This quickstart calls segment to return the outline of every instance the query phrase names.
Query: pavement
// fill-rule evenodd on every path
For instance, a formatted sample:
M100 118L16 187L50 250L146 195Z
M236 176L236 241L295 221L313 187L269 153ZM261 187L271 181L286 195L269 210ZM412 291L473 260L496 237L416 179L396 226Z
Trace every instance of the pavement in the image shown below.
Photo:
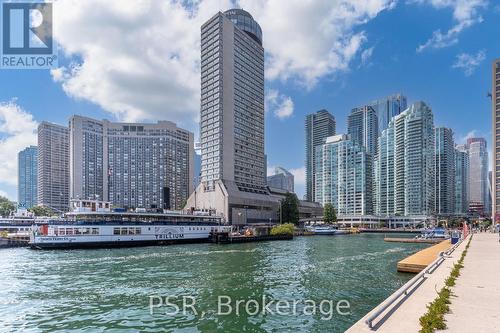
M450 311L445 317L448 328L446 331L451 332L466 333L470 332L477 333L487 333L500 332L500 243L498 234L484 233L476 233L474 236L464 261L464 266L461 270L455 286L452 290L454 295L451 300Z

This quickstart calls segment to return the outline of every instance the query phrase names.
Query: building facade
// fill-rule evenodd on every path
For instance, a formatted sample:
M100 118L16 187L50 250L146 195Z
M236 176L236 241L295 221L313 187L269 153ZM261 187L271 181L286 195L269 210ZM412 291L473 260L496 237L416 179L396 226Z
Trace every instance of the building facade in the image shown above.
M364 147L367 153L375 157L377 150L377 141L379 132L378 125L378 120L377 113L372 106L365 106L363 107L353 109L348 116L348 122L347 127L348 133L353 141Z
M182 209L193 188L194 158L194 142L193 133L179 128L173 122L163 121L156 123L115 123L105 120L101 121L81 116L73 116L70 120L70 194L72 198L91 199L97 198L109 201L116 206L127 208L143 208L155 210L170 209Z
M267 177L267 185L274 188L281 189L293 193L294 191L294 175L287 170L281 167L276 167L273 175Z
M313 201L315 196L314 194L315 182L315 148L325 143L326 138L336 134L336 124L334 116L329 113L328 111L323 109L311 114L307 115L305 121L306 155L306 194L305 199L308 201Z
M36 146L30 146L18 153L18 205L27 209L37 205L37 191L38 149Z
M327 138L325 143L316 149L316 168L315 201L323 204L332 203L339 215L369 215L373 213L372 200L372 158L358 142L350 139L348 135L338 135Z
M439 215L455 215L455 191L456 187L455 172L455 146L453 136L453 131L449 128L439 127L435 129L435 212Z
M259 25L248 12L240 9L230 9L223 13L219 12L201 26L201 109L200 130L201 152L201 183L190 197L187 206L196 209L210 210L222 215L226 221L235 224L244 224L277 221L278 217L279 201L269 195L266 182L266 164L264 150L264 50L262 46L262 31Z
M391 120L387 129L383 131L379 141L380 154L377 154L375 165L376 197L375 202L377 214L384 216L429 216L435 213L435 150L433 116L431 109L424 102L418 102L413 104L405 111Z
M63 213L69 211L69 179L69 131L67 127L47 122L41 122L38 128L38 177L37 194L38 204L45 206L59 213Z
M457 145L455 151L455 214L459 215L463 215L467 214L468 210L469 202L469 155L467 149L465 145Z
M493 158L492 191L492 208L494 221L500 222L500 59L496 59L493 63L492 68L492 124L493 126L492 131L493 153L492 160Z
M469 163L470 167L469 176L469 205L476 207L484 206L483 211L479 211L480 214L489 214L490 210L488 183L488 159L487 144L485 138L469 138L467 141L467 146L469 154Z
M387 128L392 118L398 115L407 109L407 98L401 94L395 94L385 98L379 99L367 104L374 109L377 115L379 133L380 133Z

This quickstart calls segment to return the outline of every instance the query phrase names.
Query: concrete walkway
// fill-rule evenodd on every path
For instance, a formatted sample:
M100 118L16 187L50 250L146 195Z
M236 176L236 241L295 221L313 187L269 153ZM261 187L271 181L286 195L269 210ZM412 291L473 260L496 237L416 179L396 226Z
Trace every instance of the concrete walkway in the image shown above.
M418 286L412 290L406 298L401 297L397 303L396 307L389 311L384 312L376 321L374 329L370 329L364 322L374 312L373 310L362 318L345 332L352 333L372 332L395 333L417 333L421 329L419 318L427 311L427 305L435 299L439 290L444 286L444 281L450 274L454 264L458 261L468 241L467 237L457 248L432 274L428 274L423 282ZM470 332L461 330L452 330L452 332ZM500 307L500 297L498 301ZM494 330L488 332L495 332Z
M475 234L464 261L464 266L461 270L461 273L457 280L456 286L452 289L455 296L451 298L450 313L445 316L449 332L464 332L483 333L500 332L500 244L498 234L484 233Z

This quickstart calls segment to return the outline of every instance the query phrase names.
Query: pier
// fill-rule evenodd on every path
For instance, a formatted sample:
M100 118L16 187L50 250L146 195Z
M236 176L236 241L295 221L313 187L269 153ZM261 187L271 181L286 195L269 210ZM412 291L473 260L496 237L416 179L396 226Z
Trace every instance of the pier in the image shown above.
M400 261L397 265L397 269L399 272L418 273L425 269L429 265L438 257L440 253L445 251L449 249L451 245L450 240L442 240L437 244L422 250Z
M498 301L500 297L500 287L498 283L498 276L500 272L500 245L497 234L479 233L473 236L469 249L464 261L464 265L454 287L451 287L452 293L450 311L445 317L448 332L500 332L500 325L498 311ZM426 313L428 304L435 300L439 291L445 284L445 280L449 277L454 265L459 260L465 248L470 236L466 240L449 250L406 284L362 318L345 332L353 333L372 332L394 333L407 332L417 332L421 329L419 318Z

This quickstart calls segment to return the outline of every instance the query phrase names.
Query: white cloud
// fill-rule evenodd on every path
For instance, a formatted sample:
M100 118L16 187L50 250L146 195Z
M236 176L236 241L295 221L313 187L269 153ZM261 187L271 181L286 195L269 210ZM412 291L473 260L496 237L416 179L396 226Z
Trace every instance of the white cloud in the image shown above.
M368 65L373 53L374 49L374 47L370 47L370 48L364 50L361 54L361 64L364 65Z
M465 29L475 24L484 21L478 11L482 8L487 7L488 1L486 0L416 0L411 2L422 4L429 4L437 9L443 9L447 8L453 10L453 17L455 22L454 26L444 33L440 30L434 31L431 38L417 48L417 52L421 52L429 48L433 48L435 49L447 47L452 45L458 43L460 33Z
M8 186L13 186L17 185L17 153L29 145L36 145L37 137L36 133L38 124L33 118L33 116L24 110L13 101L0 103L0 184L4 184Z
M292 169L288 170L294 175L294 180L295 184L300 185L305 185L306 179L306 171L305 167L301 167L299 168Z
M462 69L467 77L468 76L472 75L477 67L485 60L486 56L485 51L481 50L475 55L464 53L457 55L455 63L451 66L454 68Z
M266 73L268 79L276 79L287 80L292 78L309 88L315 85L319 79L325 76L348 70L350 63L367 39L365 31L355 31L360 26L377 16L381 11L393 8L395 4L395 0L320 0L314 1L292 0L285 1L267 0L239 0L240 5L250 11L263 28L264 44L267 52Z
M72 62L68 65L52 71L53 80L60 83L69 96L94 103L123 121L166 119L190 126L199 118L200 25L220 10L232 8L231 0L166 1L146 0L140 1L66 0L57 2L53 8L58 19L54 21L55 36L63 52ZM364 31L354 31L383 10L394 7L395 0L319 0L314 2L298 0L281 1L271 0L240 0L235 2L252 13L263 29L266 54L266 75L268 79L293 79L311 88L321 77L347 70L351 61L361 49L367 38ZM290 110L291 100L284 105L284 117Z
M456 142L458 143L456 144L465 144L469 138L480 137L479 131L475 129L474 129L470 131L466 133L466 134L459 137L458 138Z
M284 119L289 117L293 115L294 109L294 103L291 97L282 94L277 91L278 90L270 89L266 95L266 110L272 110L273 114L280 119Z

